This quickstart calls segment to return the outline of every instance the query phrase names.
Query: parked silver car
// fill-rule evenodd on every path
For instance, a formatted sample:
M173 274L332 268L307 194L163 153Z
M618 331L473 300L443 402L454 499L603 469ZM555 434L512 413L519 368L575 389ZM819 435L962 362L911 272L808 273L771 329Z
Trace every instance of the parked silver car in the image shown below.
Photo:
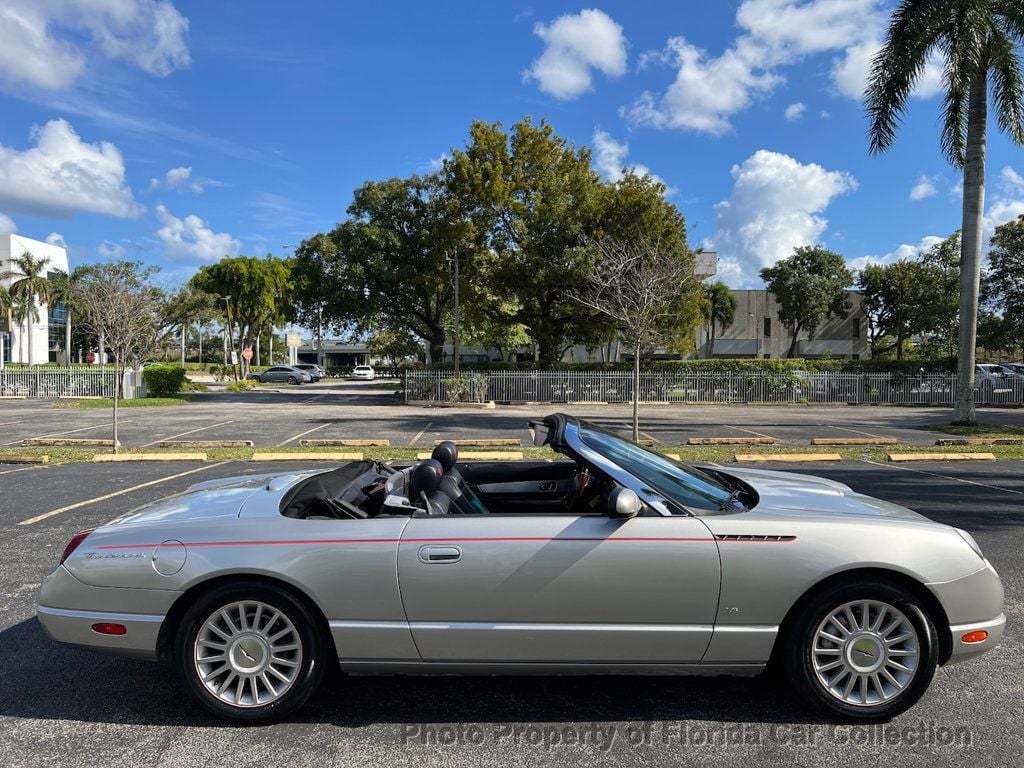
M909 708L924 694L938 667L994 648L1004 632L1003 591L999 577L969 534L830 480L772 471L685 465L573 417L557 414L532 424L536 444L550 446L568 461L460 462L454 443L441 443L430 459L403 468L366 461L320 470L207 481L74 537L41 587L37 615L51 638L77 647L147 658L170 657L196 702L230 721L254 722L283 717L309 699L330 663L352 673L636 673L753 675L774 664L808 701L834 715L865 722L889 718Z
M250 378L265 383L286 383L294 385L312 382L312 377L308 372L289 366L274 366L264 371L250 374Z
M308 364L300 363L292 367L307 372L310 376L312 381L315 382L320 381L326 374L324 370L317 364Z

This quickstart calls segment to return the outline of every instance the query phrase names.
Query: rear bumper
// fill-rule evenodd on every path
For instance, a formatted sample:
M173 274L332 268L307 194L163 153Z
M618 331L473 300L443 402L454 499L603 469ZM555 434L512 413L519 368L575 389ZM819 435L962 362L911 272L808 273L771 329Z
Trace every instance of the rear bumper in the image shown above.
M156 659L159 634L164 615L152 615L110 613L54 608L39 605L36 613L48 636L60 643L88 650L147 659ZM97 623L115 623L126 627L124 635L106 635L91 629Z

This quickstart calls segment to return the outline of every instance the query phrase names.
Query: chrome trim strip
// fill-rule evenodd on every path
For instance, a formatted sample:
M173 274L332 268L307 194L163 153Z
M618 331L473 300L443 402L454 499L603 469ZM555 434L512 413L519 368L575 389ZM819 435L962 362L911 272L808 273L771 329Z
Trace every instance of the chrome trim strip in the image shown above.
M554 623L504 623L482 622L410 622L411 629L434 630L471 630L502 631L533 631L620 632L694 632L705 633L713 631L713 625L666 625L644 624L576 624Z
M715 625L714 629L716 633L723 632L729 632L756 633L760 632L767 633L777 633L779 630L779 625Z
M348 620L329 620L329 627L333 629L396 629L407 630L409 626L408 622L404 621L370 621Z
M88 611L53 608L39 605L36 613L65 618L91 620L99 622L104 621L117 623L126 622L140 622L159 623L163 621L166 616L160 615L130 614L122 613Z

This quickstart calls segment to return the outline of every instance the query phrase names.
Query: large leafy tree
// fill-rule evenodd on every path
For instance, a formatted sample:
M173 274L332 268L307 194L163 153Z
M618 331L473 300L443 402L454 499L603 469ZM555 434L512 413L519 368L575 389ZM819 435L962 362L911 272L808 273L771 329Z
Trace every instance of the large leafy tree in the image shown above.
M587 245L599 233L603 207L601 182L592 169L589 149L578 149L557 134L545 121L536 124L527 117L506 132L499 123L474 122L466 148L454 150L443 171L444 182L471 223L467 233L476 249L493 255L481 271L481 282L490 294L503 296L515 306L510 322L523 325L538 347L540 359L549 363L559 359L567 346L577 342L600 342L607 333L608 322L596 322L598 316L572 299L573 294L586 285L593 268L595 250Z
M203 266L188 284L191 289L214 296L218 302L228 298L225 309L230 309L230 322L234 336L232 346L237 345L240 359L242 350L253 340L254 335L272 323L279 324L292 318L294 304L291 262L268 255L264 258L242 256L225 258L215 264Z
M791 343L786 356L794 357L800 332L806 332L812 339L821 323L830 317L846 317L851 309L845 290L853 283L853 277L842 256L819 245L797 247L792 256L762 270L760 274L779 304L779 319L791 331Z
M75 301L79 284L86 277L88 266L79 266L69 272L59 271L49 277L51 292L51 301L60 302L64 309L64 349L67 366L72 363L72 353L73 322L77 311Z
M1007 336L1019 340L1024 338L1024 214L1019 219L1004 224L996 228L989 254L989 266L985 281L985 298L1002 318Z
M1024 74L1019 49L1024 39L1024 5L1018 0L902 0L893 14L884 46L875 58L866 94L866 107L871 120L870 149L876 154L892 147L906 104L930 57L936 53L944 60L944 102L941 146L950 163L963 170L963 195L960 291L959 364L955 421L965 423L975 423L974 375L985 190L986 139L990 93L997 126L1015 142L1024 145Z
M467 226L452 198L447 195L436 176L417 176L367 183L355 191L346 220L328 234L318 234L304 241L295 252L299 315L308 326L320 320L339 330L354 326L360 330L381 329L410 334L424 341L434 362L440 361L446 339L446 315L451 311L454 297L453 260L460 260L463 296L472 294L473 250L465 237Z
M40 302L47 305L52 299L52 287L47 278L49 260L45 257L36 258L30 252L26 251L13 260L13 268L0 273L0 279L14 279L9 290L16 307L15 311L20 321L27 323L27 332L28 350L27 361L29 365L33 365L33 325L38 322Z
M713 355L713 349L717 328L721 327L723 331L734 322L737 302L733 293L723 281L717 281L705 287L705 300L701 306L703 319L710 329L711 352Z

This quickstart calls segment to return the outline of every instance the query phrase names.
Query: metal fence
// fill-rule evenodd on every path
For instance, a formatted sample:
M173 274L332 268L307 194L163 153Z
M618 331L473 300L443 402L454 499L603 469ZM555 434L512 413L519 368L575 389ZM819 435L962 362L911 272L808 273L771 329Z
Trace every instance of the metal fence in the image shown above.
M950 405L954 402L957 385L956 376L944 374L910 375L895 373L818 373L796 372L772 373L646 372L640 374L640 401L709 404L780 403L898 404L905 405ZM456 378L452 371L432 370L428 371L408 371L405 376L405 399L410 402L594 403L617 403L632 402L632 372L516 371L468 372ZM987 379L976 382L975 395L977 404L1024 404L1024 377Z
M6 368L0 371L0 397L49 398L99 397L110 398L114 396L116 377L114 369L99 369L92 367L80 367L60 368L43 366L28 369ZM141 373L129 370L124 373L122 397L141 397L143 388Z

